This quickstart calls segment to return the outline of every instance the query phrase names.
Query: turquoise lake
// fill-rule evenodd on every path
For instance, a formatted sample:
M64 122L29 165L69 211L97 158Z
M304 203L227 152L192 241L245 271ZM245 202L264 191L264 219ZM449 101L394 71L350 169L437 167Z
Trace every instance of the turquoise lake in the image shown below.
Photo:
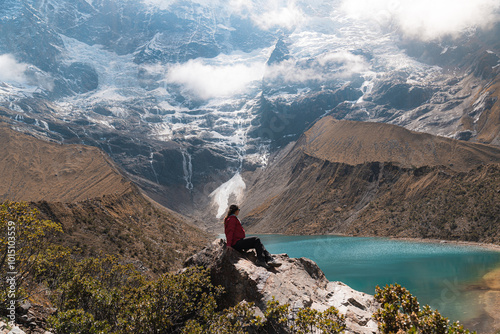
M480 317L481 313L479 302L481 291L476 287L483 275L500 266L500 252L491 251L483 248L470 246L459 246L446 243L424 243L377 238L329 236L296 236L274 235L258 235L268 250L273 254L286 253L291 257L306 257L316 262L330 281L341 281L353 288L374 295L376 285L383 286L387 284L398 283L407 288L419 301L421 305L428 304L452 320L464 322Z

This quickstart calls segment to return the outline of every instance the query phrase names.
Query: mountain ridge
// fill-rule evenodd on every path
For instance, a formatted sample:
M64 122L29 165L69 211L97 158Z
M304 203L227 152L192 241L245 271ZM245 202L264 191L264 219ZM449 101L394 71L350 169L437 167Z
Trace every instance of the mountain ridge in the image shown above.
M0 169L2 173L2 178L10 181L0 183L0 200L49 201L72 202L109 194L126 192L132 187L130 182L120 172L114 163L102 151L95 147L80 145L65 145L63 150L60 144L40 140L10 129L7 125L0 124L0 140L4 146L0 156Z
M197 227L185 217L164 207L142 194L141 190L125 176L103 151L95 147L75 144L65 145L46 141L15 131L4 125L0 125L0 139L4 145L0 157L0 201L28 201L31 207L39 209L41 219L49 219L61 224L64 232L57 241L61 245L80 248L83 256L96 256L102 252L115 255L122 261L132 263L148 275L155 275L164 272L179 269L185 258L201 248L210 239L210 235Z
M445 165L455 170L465 171L482 163L500 162L499 150L495 146L459 141L452 139L409 130L402 127L390 124L369 122L359 122L343 120L340 121L331 116L327 116L321 119L305 132L303 140L298 143L303 144L305 153L330 162L337 162L355 165L370 162L392 162L397 163L404 167L417 167L441 165Z
M97 0L93 1L43 0L9 1L0 3L0 26L4 33L0 38L0 58L7 74L0 85L0 112L6 122L63 143L81 143L101 148L153 198L174 210L201 218L212 205L205 189L215 190L236 174L264 166L269 155L297 138L319 117L330 114L339 119L389 123L420 131L471 141L500 145L498 114L500 45L498 41L500 23L475 27L438 40L407 39L395 26L382 27L371 19L353 19L338 2L298 3L291 9L283 3L274 8L264 1L257 0L249 7L215 1L181 1L177 2ZM296 13L300 19L292 22L280 22L277 9ZM192 168L184 168L183 161L192 162Z

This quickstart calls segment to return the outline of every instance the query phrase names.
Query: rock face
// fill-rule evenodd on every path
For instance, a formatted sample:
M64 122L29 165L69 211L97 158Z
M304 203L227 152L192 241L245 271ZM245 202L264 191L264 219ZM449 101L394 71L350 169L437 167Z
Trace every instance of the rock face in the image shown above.
M285 254L274 255L277 261L281 263L280 267L267 269L255 265L255 253L251 252L243 254L235 250L226 248L226 241L218 239L200 252L191 257L186 261L185 266L200 266L210 269L213 284L223 286L226 292L222 307L227 307L243 301L254 302L258 308L264 311L266 307L266 302L274 298L282 304L290 304L292 308L310 307L322 311L332 306L336 307L346 318L347 333L378 333L377 324L372 318L372 314L377 310L378 305L373 296L354 290L341 282L329 282L317 264L307 258L290 258Z

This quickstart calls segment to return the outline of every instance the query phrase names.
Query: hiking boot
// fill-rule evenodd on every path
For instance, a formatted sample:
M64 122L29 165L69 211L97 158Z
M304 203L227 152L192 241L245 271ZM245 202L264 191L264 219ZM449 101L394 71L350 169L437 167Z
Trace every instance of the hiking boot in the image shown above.
M267 269L271 268L270 267L265 261L261 260L257 260L256 263L257 266L259 266L263 267Z
M282 265L279 261L278 263L274 258L271 258L271 259L267 261L267 264L272 267L278 267Z

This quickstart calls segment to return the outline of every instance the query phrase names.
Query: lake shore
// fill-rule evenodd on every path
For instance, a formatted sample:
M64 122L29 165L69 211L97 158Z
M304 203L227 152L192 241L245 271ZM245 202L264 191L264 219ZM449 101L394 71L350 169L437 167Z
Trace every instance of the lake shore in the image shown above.
M483 290L482 291L479 297L479 301L483 309L479 318L468 321L465 322L466 326L470 326L482 334L496 334L500 329L500 267L497 267L485 274L480 281L473 285L473 289ZM389 239L394 240L440 244L452 245L470 247L475 247L500 252L500 245L485 243L462 241L455 241L434 239L412 238L401 238L389 237Z
M393 240L398 240L405 241L426 243L443 244L455 245L460 246L464 246L477 247L494 251L500 252L500 245L488 243L467 241L457 240L450 240L436 239L424 238L406 237L384 236L355 236L346 234L336 233L323 234L326 235L338 236L351 237L366 237L381 238L385 238Z
M455 245L460 246L464 246L477 247L494 251L500 252L500 245L498 244L487 243L457 240L430 239L428 238L401 237L387 236L356 236L347 234L337 233L315 234L292 234L270 233L247 233L250 235L256 234L261 235L279 235L302 236L340 236L344 237L375 238L384 238L394 240L398 240L405 241L426 243L443 244ZM219 237L224 237L222 231L219 235Z
M418 242L427 243L444 244L462 246L477 247L494 251L500 252L500 245L487 243L475 242L455 240L428 239L422 238L411 238L391 237L387 237L388 239L395 240L411 241Z
M489 272L483 276L483 281L488 290L483 293L480 298L482 303L484 307L485 312L492 318L492 328L496 331L500 330L500 268L496 268L495 270Z
M454 315L447 315L459 321L469 329L476 330L480 334L495 334L499 332L500 328L500 263L491 263L488 272L483 271L482 273L471 280L465 281L456 286L456 293L465 298L460 305L467 305L462 313ZM460 248L468 248L468 251L475 252L491 252L491 255L497 257L500 252L500 245L475 242L442 240L436 239L410 238L384 237L367 237L367 239L383 240L397 242L436 245L438 250L442 244L444 249L457 247ZM319 237L323 236L357 238L361 239L366 237L354 237L349 235L331 234L322 235L306 235L311 236ZM444 300L450 297L449 294L451 292L442 287L442 290L436 291L437 295L444 293ZM302 235L280 234L259 234L263 237L266 235L277 235L295 237L299 237ZM349 241L344 241L346 246L352 243ZM473 305L469 303L470 298L473 298ZM473 306L476 311L470 311ZM438 304L433 306L439 309ZM443 312L447 307L441 309ZM432 302L432 298L427 303ZM355 239L351 242L355 243Z

